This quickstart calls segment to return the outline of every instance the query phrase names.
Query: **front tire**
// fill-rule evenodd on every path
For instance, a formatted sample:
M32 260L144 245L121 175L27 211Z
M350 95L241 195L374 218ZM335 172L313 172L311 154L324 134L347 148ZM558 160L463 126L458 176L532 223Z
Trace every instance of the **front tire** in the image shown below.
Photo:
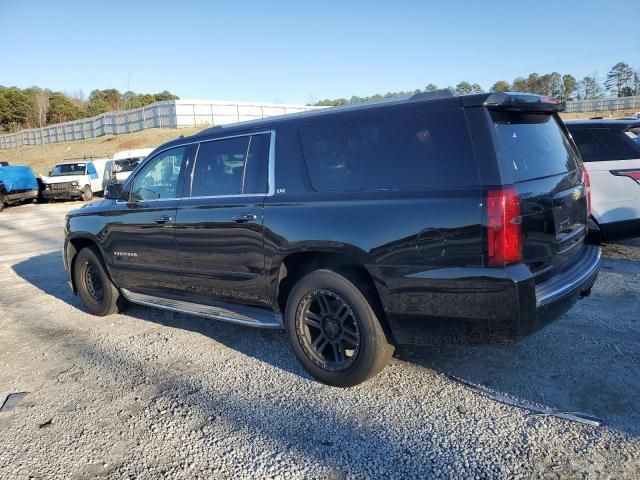
M100 258L100 254L95 247L85 247L78 253L73 266L73 270L74 282L81 301L89 313L98 316L105 316L117 313L122 310L125 304L124 299L107 274L103 264Z
M90 187L89 186L85 186L82 192L82 194L81 196L82 200L86 202L91 200L93 197L93 193Z
M380 323L373 297L359 289L346 277L330 270L320 269L307 274L296 283L289 296L286 309L286 326L290 343L295 354L304 367L313 377L326 384L339 387L350 387L361 383L376 375L385 367L393 354L394 348L388 341Z

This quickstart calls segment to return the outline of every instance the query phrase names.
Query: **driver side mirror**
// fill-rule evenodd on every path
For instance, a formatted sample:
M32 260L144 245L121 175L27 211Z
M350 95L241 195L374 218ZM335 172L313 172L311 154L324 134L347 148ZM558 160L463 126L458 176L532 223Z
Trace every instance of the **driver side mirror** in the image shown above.
M124 200L125 193L123 190L123 185L119 183L113 183L106 186L105 198L109 199L118 200Z

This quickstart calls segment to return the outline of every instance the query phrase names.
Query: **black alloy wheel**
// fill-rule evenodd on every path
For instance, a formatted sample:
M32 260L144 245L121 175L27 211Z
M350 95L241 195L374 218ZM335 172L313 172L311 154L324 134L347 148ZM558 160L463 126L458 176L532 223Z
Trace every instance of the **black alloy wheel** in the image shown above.
M349 387L362 383L380 372L391 358L394 348L383 330L381 321L384 314L380 308L376 292L371 287L363 273L344 270L334 271L326 267L309 272L297 280L288 296L285 311L285 325L292 350L302 365L313 377L326 384L339 387Z
M360 329L359 322L351 307L344 299L334 292L326 289L320 289L309 292L299 303L296 316L296 328L299 340L308 358L318 366L329 371L340 371L349 368L356 361L360 348Z

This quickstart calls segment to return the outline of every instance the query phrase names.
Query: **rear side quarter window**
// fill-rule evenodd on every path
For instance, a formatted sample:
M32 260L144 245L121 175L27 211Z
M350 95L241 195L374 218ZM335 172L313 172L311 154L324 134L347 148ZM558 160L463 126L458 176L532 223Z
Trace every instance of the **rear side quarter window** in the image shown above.
M318 191L409 190L472 186L479 185L478 173L465 115L463 109L453 109L362 119L315 125L303 127L300 132L302 148L313 188Z

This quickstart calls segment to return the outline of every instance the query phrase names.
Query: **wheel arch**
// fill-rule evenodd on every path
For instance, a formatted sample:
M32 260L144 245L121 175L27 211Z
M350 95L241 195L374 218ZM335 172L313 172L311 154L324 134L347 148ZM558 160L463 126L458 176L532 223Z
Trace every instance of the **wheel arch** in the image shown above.
M390 340L395 341L386 317L384 305L386 286L380 277L376 274L375 269L366 263L366 258L363 254L339 252L330 250L319 249L293 252L283 257L275 269L274 282L272 289L272 302L274 309L284 314L288 296L296 282L309 272L322 268L333 270L347 277L359 287L364 289L376 303L374 307L377 311L384 332Z
M111 277L107 263L104 257L104 253L100 247L98 240L94 236L87 234L79 234L68 238L65 244L64 254L65 258L65 263L68 267L68 277L74 293L77 293L77 287L75 283L73 272L75 267L75 261L79 252L84 248L92 246L96 247L100 255L100 259L103 263L106 273Z

